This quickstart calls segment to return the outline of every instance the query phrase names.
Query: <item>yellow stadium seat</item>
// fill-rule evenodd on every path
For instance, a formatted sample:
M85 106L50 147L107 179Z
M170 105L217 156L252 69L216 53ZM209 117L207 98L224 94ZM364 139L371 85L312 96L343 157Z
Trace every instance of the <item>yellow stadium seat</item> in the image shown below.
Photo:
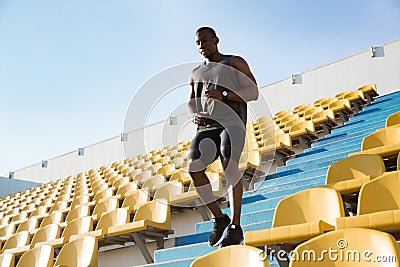
M386 120L386 127L390 127L396 125L400 125L400 111L399 111L395 113L390 115Z
M29 215L34 211L39 203L35 203L35 199L34 198L28 202L27 201L27 205L21 210L24 211L25 211L29 213Z
M27 231L23 231L18 233L17 233L10 236L4 244L0 252L7 253L8 253L8 250L16 248L20 248L25 246L29 244L30 238L30 233Z
M284 118L283 117L288 115L293 114L292 111L288 110L283 110L278 112L274 115L273 120L274 120L278 122L280 118Z
M69 193L60 193L60 194L55 201L55 203L60 202L70 202L71 200L71 192L67 192Z
M303 118L306 120L310 120L314 114L318 113L319 112L323 111L323 108L319 106L315 107L315 106L313 107L308 108L310 109L305 110L303 114Z
M31 249L23 254L19 260L17 266L15 267L51 267L53 266L54 258L54 250L52 246L46 245L42 245Z
M128 182L130 183L125 184L118 188L118 191L116 193L117 196L121 196L123 197L130 193L135 191L139 188L137 183L135 182Z
M69 203L70 202L65 201L61 201L56 203L50 208L49 212L50 214L55 211L68 212L70 210Z
M179 154L179 150L177 147L174 149L170 150L166 152L166 158L172 159L172 157L173 159L178 152Z
M158 170L163 167L162 163L157 163L153 164L143 170L150 170L154 176L155 175L156 175Z
M220 158L219 158L216 160L208 166L206 170L207 172L211 172L219 174L222 174L224 172L223 169L222 163Z
M27 245L10 249L8 249L8 253L12 253L15 255L20 255L24 253L38 245L42 242L51 241L56 239L60 237L60 226L56 224L51 224L39 229L34 235L31 241Z
M303 116L299 114L301 114L303 112L308 109L312 107L310 104L302 104L297 106L293 109L293 113L295 113L299 115L300 116Z
M96 194L100 192L109 188L108 183L103 180L99 181L93 184L92 187L94 194Z
M129 214L127 209L123 208L118 208L102 214L101 218L98 222L94 231L90 231L86 233L80 234L78 234L70 236L70 241L80 238L83 236L92 236L101 239L105 237L108 233L109 227L114 226L123 225L127 223L129 223ZM102 241L100 246L106 245Z
M13 216L12 220L11 218L11 223L16 224L18 224L28 219L28 215L32 212L25 211L21 211L15 216Z
M91 196L86 194L85 195L81 195L74 199L71 204L71 209L73 209L79 206L84 205L89 205L88 202L89 204L91 200Z
M150 195L148 191L144 189L141 189L130 193L126 195L121 207L126 208L129 212L130 213L135 210L141 205L146 203L150 201Z
M149 177L143 180L142 188L146 188L150 191L156 189L160 186L164 184L166 180L164 176L159 175L156 175Z
M353 193L359 191L362 185L368 182L372 179L381 176L385 171L385 166L382 159L379 155L369 154L361 155L363 154L345 158L335 163L330 166L326 175L326 183L325 187L331 188L336 190L343 194Z
M156 199L166 199L168 202L174 196L182 194L184 189L182 183L179 181L171 181L165 183L157 189L155 193L153 198Z
M269 266L267 258L262 250L253 247L242 245L233 245L235 246L230 246L219 249L200 257L191 263L190 267L242 267L246 266L257 267L267 267Z
M82 236L87 233L93 231L93 221L91 217L92 216L84 216L73 220L69 222L62 233L61 237L43 242L40 244L52 245L50 246L56 247L60 247L69 242L71 237L74 236Z
M337 99L335 98L325 98L319 102L315 103L317 102L314 103L315 106L319 106L323 108L324 109L328 109L330 104L331 104L337 101Z
M257 170L258 170L261 165L262 161L261 159L261 155L259 151L249 151L247 152L243 152L241 155L239 163L239 170L243 171L251 176L253 176Z
M114 188L107 188L100 191L99 191L94 195L93 200L95 203L99 203L100 202L104 199L110 198L114 196Z
M32 234L34 234L39 227L39 220L37 217L33 217L21 223L18 227L16 232L18 233L24 231L28 231Z
M364 96L367 99L367 103L370 104L373 100L373 98L379 95L377 91L377 89L376 84L367 84L357 89L363 92Z
M355 111L355 113L358 113L367 102L364 97L364 95L362 91L358 90L350 92L349 92L344 95L344 99L346 99L350 101L352 107Z
M321 107L321 103L322 103L328 100L329 99L331 98L322 98L320 99L319 99L314 102L314 106L317 107Z
M89 216L90 214L90 207L86 205L80 205L82 206L78 206L70 211L68 213L66 217L64 222L59 225L63 228L66 227L69 222L83 216Z
M109 186L110 186L116 181L124 177L122 174L116 173L112 173L114 174L110 175L107 177L106 178L108 182Z
M345 91L340 93L336 95L335 94L335 98L340 99L344 99L345 97L344 96L349 93L351 93L351 91Z
M291 114L289 115L288 115L280 119L280 122L278 124L280 128L284 128L285 124L290 121L295 119L299 118L299 115L295 114Z
M400 186L400 174L399 170L394 172L388 172L377 178L367 183L361 188L359 196L358 205L357 216L346 217L337 219L337 228L340 229L357 227L377 229L384 231L396 232L396 233L400 232L400 195L397 190Z
M115 187L113 188L118 188L129 183L130 181L130 177L126 176L122 177L112 182L111 182L110 186Z
M332 102L329 103L328 108L334 112L336 117L337 115L341 120L344 123L353 113L352 109L351 108L351 104L349 100L345 99L339 99L341 100L336 100Z
M179 152L180 153L175 154L174 158L179 157L183 157L186 161L187 159L187 150L183 150Z
M143 181L144 180L152 176L152 172L149 170L145 170L134 176L135 181L139 184L141 184Z
M294 125L290 127L289 134L292 140L293 143L299 142L303 149L309 148L314 140L318 139L318 138L315 132L315 128L313 122L311 121L301 121L303 122L299 122Z
M262 157L268 158L272 156L273 156L279 166L283 166L288 158L295 153L290 149L292 146L292 140L289 134L278 134L273 138L265 140L263 140L264 144L259 148L255 150L261 153Z
M332 110L326 109L328 110L323 110L312 114L311 120L313 123L316 130L317 132L321 129L326 133L324 134L328 134L332 131L330 130L337 125L334 112Z
M175 157L171 160L172 162L175 166L178 169L182 168L186 168L187 166L187 162L184 157Z
M54 267L73 266L98 267L98 244L96 238L91 236L85 236L75 240L64 245L61 250L55 262Z
M160 163L164 166L170 164L171 162L171 158L168 156L165 156L161 157L156 161L153 163ZM177 150L173 150L176 152L174 155L179 152Z
M0 240L1 240L5 241L8 237L15 233L15 224L7 224L9 225L0 226Z
M166 178L170 177L176 170L175 165L171 163L166 164L168 165L164 165L159 169L157 170L157 174L164 176Z
M363 139L361 148L361 152L352 153L348 156L351 156L361 154L374 154L381 155L385 159L391 160L397 157L397 155L400 151L400 127L395 126L393 127L389 127L373 133L367 136Z
M112 241L116 237L119 241L122 237L130 241L133 236L134 241L141 251L147 263L151 263L154 261L145 244L145 239L150 239L157 240L158 247L156 248L160 249L164 247L164 238L173 233L171 229L170 207L165 199L151 201L139 207L134 216L133 222L124 224L116 225L108 227L106 238L108 242Z
M290 243L298 243L322 234L327 231L334 230L336 218L344 216L344 210L342 200L340 194L335 190L327 188L311 188L291 195L281 200L277 205L273 219L272 228L263 230L249 231L245 232L245 244L253 246L261 246L273 244Z
M181 169L176 172L170 177L170 181L179 181L183 183L185 185L190 184L192 180L190 174L185 170L184 170Z
M114 197L110 197L110 198L103 199L102 201L95 205L95 206L92 213L92 217L94 221L95 221L99 220L103 213L105 213L114 210L118 208L118 199Z
M31 213L29 218L37 217L38 218L42 218L48 215L47 210L48 212L49 206L39 206L38 208Z
M2 253L4 254L0 254L0 266L3 267L14 267L15 265L15 256L13 254L9 253ZM1 241L0 243L1 245ZM28 267L27 265L26 267Z
M294 119L289 121L285 123L284 122L284 127L282 128L284 132L285 133L289 133L290 129L292 126L305 121L305 119L301 117Z
M42 222L40 224L40 228L42 228L50 224L59 224L63 222L64 220L64 213L60 211L54 211L54 212L50 214L43 218Z
M390 235L383 232L367 229L360 229L353 228L348 229L333 231L314 238L303 243L296 247L292 254L293 258L290 262L289 267L323 267L327 266L354 267L365 267L363 266L379 267L383 266L388 267L399 267L398 259L400 255L400 250L394 238Z

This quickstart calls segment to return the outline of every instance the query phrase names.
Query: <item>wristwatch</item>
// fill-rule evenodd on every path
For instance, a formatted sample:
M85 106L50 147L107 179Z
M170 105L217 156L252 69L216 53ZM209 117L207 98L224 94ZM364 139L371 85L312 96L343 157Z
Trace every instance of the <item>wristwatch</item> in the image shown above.
M222 101L225 102L226 102L227 99L229 94L228 91L225 90L221 92L222 97Z

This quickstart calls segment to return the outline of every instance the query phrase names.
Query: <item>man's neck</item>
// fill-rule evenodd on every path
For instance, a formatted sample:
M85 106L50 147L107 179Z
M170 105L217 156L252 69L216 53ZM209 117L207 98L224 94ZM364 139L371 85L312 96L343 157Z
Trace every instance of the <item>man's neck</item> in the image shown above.
M206 63L213 62L219 62L223 59L223 55L217 51L217 52L211 55L207 58L206 59Z

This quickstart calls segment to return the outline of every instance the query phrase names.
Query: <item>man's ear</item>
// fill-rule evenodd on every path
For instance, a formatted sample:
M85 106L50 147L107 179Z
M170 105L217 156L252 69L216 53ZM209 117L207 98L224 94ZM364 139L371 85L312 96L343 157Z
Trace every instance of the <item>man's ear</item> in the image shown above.
M215 44L217 45L219 42L219 38L218 37L214 37Z

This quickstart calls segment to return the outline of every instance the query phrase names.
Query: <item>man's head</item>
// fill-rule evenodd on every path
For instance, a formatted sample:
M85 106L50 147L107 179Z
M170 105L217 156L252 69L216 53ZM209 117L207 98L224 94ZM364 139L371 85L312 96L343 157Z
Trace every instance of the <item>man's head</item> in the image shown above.
M200 27L196 32L195 40L197 49L201 53L203 57L208 58L212 55L219 51L217 46L219 42L219 39L216 34L215 30L209 27Z

